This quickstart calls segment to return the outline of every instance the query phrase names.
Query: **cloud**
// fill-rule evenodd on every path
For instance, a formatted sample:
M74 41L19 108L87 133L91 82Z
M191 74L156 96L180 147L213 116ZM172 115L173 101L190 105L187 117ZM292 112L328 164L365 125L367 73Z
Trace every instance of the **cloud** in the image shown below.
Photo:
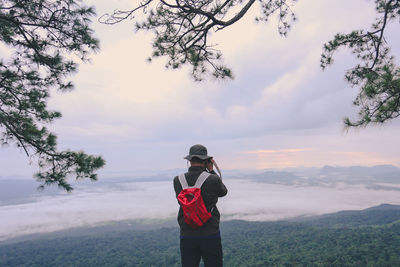
M257 154L259 155L266 154L285 153L293 153L300 152L309 151L312 149L281 149L277 150L263 150L247 151L243 153L252 154Z
M146 57L151 54L151 34L133 34L125 24L107 28L110 32L121 25L123 32L112 40L105 38L100 53L93 57L93 65L82 65L76 80L77 90L61 97L55 96L51 102L53 106L62 111L64 115L63 122L57 125L58 130L73 135L110 136L121 137L121 132L132 140L164 140L170 136L178 136L182 138L188 135L202 136L206 134L208 138L236 136L251 136L284 129L311 127L317 128L338 118L334 117L329 121L324 120L326 112L314 112L325 108L326 98L318 92L328 92L308 86L320 72L318 61L321 47L317 40L325 31L319 24L329 23L322 14L316 18L309 18L310 9L300 7L299 14L304 13L305 19L299 23L287 40L278 36L274 25L254 25L253 18L255 14L250 14L236 26L215 35L215 42L220 43L223 51L227 49L227 57L233 59L232 68L239 67L237 80L225 83L208 82L196 84L190 81L186 68L179 71L165 70L163 66L165 59L160 59L150 64L145 62ZM254 85L252 79L252 72L259 72L258 84ZM198 125L211 125L213 131L203 131ZM102 33L106 33L103 25L98 25ZM254 118L261 123L254 124ZM237 36L247 36L238 40ZM294 112L301 117L293 117ZM264 73L272 73L271 77Z
M268 24L254 24L254 17L259 14L256 5L245 18L231 27L215 33L211 37L211 42L218 43L225 54L229 65L238 70L237 80L224 83L207 82L196 84L190 81L186 68L176 71L165 70L163 66L165 59L159 59L151 64L145 63L145 58L151 54L151 34L133 33L127 30L128 23L106 28L111 30L122 25L123 32L114 40L106 38L101 52L95 57L91 66L83 65L76 83L84 89L84 93L58 98L54 105L65 110L64 124L59 124L58 129L71 135L75 133L100 137L114 135L118 138L126 136L132 141L181 139L191 135L210 139L224 137L243 137L266 134L272 131L323 127L342 119L348 107L338 109L344 113L332 112L337 103L347 103L341 100L349 94L338 94L329 86L323 85L323 80L332 80L332 75L320 75L319 57L324 36L334 34L334 28L341 30L357 24L343 21L333 24L332 8L339 14L351 12L340 4L296 3L295 10L301 18L286 40L278 35L274 19ZM364 22L368 17L360 13L356 18ZM208 125L212 131L202 129L199 125ZM343 81L333 83L337 86L345 87ZM363 5L363 11L369 10L369 5ZM106 5L96 3L104 10ZM71 102L76 104L71 111ZM121 1L120 5L124 6L128 4ZM351 107L351 97L347 104ZM259 80L255 84L253 77Z
M399 203L400 199L397 191L385 191L371 190L361 186L339 186L335 188L309 187L302 187L286 186L266 184L244 181L225 181L229 189L229 193L225 199L221 200L220 208L224 218L229 219L262 220L278 220L296 216L321 214L335 212L341 210L358 210L362 209L383 203Z
M26 204L6 206L0 207L0 212L2 219L0 223L0 234L1 238L6 238L29 233L55 231L78 226L90 225L106 221L115 221L131 219L156 218L171 218L174 214L174 207L176 202L171 183L161 182L159 183L136 183L118 184L116 189L98 187L94 188L87 188L76 193L51 197L39 197L35 202Z
M176 218L178 207L171 181L163 182L120 182L116 179L113 183L97 184L93 186L78 186L76 191L71 194L64 194L52 196L37 196L34 202L16 205L0 206L0 240L6 239L26 234L57 231L73 227L87 226L124 220L172 220ZM303 215L311 215L327 213L343 210L358 210L384 203L400 204L398 191L373 190L360 186L339 185L331 188L325 187L301 187L259 183L243 180L224 178L224 182L228 189L228 195L220 199L218 205L222 215L222 220L240 219L249 220L278 220Z
M12 51L13 53L12 49L11 49L3 44L4 43L0 43L0 58L3 60L9 58L11 55L12 57Z

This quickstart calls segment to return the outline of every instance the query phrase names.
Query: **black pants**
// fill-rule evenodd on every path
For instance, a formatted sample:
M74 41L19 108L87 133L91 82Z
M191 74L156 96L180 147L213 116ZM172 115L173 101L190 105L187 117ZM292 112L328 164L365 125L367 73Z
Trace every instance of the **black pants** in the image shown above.
M198 267L200 263L202 257L204 262L205 267L223 267L223 259L222 247L220 238L206 239L187 239L181 239L180 244L182 267Z

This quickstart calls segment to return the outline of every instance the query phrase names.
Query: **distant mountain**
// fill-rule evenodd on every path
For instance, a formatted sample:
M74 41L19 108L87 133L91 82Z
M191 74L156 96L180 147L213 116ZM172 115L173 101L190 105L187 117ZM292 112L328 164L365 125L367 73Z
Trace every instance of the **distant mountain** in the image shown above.
M376 166L368 167L360 166L342 167L338 167L326 166L322 168L320 172L320 176L325 176L329 179L336 178L340 177L340 180L345 182L352 183L389 183L400 184L400 169L392 165L378 165Z
M253 180L259 182L272 184L276 184L291 185L297 183L295 182L301 180L301 177L298 176L292 173L284 171L266 171L258 174L249 175L248 177Z
M343 167L325 166L321 169L320 173L322 174L341 173L353 174L362 175L384 175L388 174L399 173L400 172L400 168L398 168L392 165L377 165L369 167L365 166L355 166Z
M362 211L362 212L365 211L396 211L400 210L400 205L385 204L381 204L381 205L373 207L368 208Z
M318 216L314 216L297 218L292 219L292 221L304 223L315 226L324 227L352 227L359 226L382 225L389 224L400 220L400 205L382 204L375 207L369 208L359 211L342 211L335 213Z
M49 196L53 196L64 192L57 189L59 188L48 186L45 191L38 192L37 188L41 184L33 179L17 179L2 177L0 180L0 206L5 205L13 205L17 204L28 203L34 201L35 196L42 196L44 195Z
M371 189L382 190L400 190L400 168L390 165L380 165L371 167L359 166L342 167L326 166L320 169L312 168L302 168L283 170L269 170L259 173L252 173L233 176L234 179L249 179L256 182L274 184L305 186L325 186L332 187L339 183L343 183L353 185L365 185Z

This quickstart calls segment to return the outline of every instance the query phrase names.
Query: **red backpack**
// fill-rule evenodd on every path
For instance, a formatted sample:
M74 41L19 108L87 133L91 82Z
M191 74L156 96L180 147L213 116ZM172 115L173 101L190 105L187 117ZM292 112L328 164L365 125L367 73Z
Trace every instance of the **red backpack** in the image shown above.
M182 190L179 194L177 198L179 203L183 210L184 221L193 228L198 228L204 225L211 217L211 213L207 211L201 193L201 187L204 182L208 177L211 174L205 171L200 174L194 186L191 187L188 185L184 174L179 175L179 180L182 186Z

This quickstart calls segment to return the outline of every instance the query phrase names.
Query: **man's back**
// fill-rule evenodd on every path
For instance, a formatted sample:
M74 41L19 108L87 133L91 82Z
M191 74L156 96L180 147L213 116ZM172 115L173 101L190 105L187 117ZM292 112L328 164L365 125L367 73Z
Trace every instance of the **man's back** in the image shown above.
M186 237L195 236L207 236L217 234L219 233L219 228L220 214L216 206L219 197L223 197L227 194L227 190L220 177L216 173L212 171L210 176L206 180L203 184L201 188L201 192L206 209L211 213L212 217L206 223L204 226L197 229L194 229L190 226L184 222L183 213L182 207L179 209L178 216L178 222L180 226L181 236L188 236ZM195 166L194 168L193 165L185 175L186 180L189 186L193 186L201 173L206 170L205 167ZM174 188L177 197L182 189L178 176L174 177Z

